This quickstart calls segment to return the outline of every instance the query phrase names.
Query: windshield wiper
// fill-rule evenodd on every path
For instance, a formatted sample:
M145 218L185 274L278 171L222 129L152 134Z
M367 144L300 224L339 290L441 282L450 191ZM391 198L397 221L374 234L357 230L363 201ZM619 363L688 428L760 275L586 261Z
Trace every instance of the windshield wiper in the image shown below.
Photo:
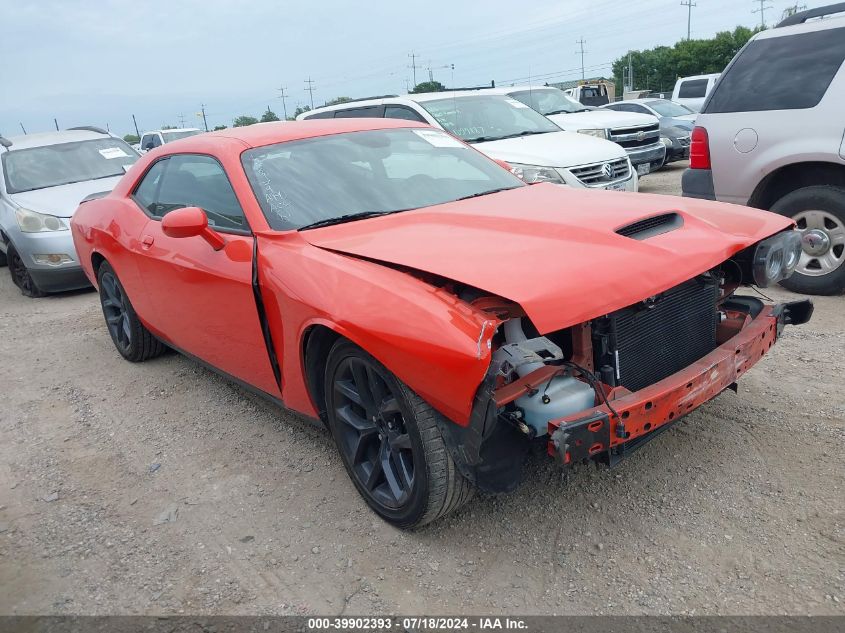
M496 193L503 191L514 189L519 187L503 187L472 194L458 198L455 201L465 200L479 197Z
M341 215L336 217L328 218L314 222L298 228L298 231L334 225L388 214L400 212L404 210L399 210L395 211L368 211Z
M574 111L565 109L560 109L544 113L544 116L547 116L560 114L577 112L583 110L578 110Z
M538 134L543 134L549 132L553 130L546 130L542 131L538 130L525 130L520 132L512 134L505 135L497 138L496 140L500 140L520 137Z

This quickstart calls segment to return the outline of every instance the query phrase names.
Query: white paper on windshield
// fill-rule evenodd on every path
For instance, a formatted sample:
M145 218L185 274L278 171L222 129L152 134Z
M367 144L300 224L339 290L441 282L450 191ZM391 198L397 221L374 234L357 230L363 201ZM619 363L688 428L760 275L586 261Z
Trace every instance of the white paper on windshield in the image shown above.
M107 159L111 159L127 157L129 156L125 151L118 147L111 147L98 150L103 157Z
M509 98L505 100L513 106L519 108L528 108L529 106L515 99Z
M463 145L460 141L445 133L433 130L413 130L414 133L427 142L436 147L463 147Z

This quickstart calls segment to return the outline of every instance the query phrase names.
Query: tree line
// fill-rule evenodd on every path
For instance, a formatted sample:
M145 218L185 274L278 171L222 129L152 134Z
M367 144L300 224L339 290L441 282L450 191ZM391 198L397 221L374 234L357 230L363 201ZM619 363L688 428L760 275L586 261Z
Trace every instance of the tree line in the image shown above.
M612 66L613 77L617 87L617 94L621 95L626 82L629 65L629 55L634 81L633 90L650 90L654 92L670 92L679 77L722 72L734 56L760 28L755 29L739 26L732 31L719 32L712 38L683 40L672 46L662 46L640 51L632 51L616 60Z

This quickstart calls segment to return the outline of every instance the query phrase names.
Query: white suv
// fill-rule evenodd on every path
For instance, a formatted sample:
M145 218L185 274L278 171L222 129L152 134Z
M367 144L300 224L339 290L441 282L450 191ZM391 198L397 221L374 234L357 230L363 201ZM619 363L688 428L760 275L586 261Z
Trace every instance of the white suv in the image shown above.
M845 3L802 12L783 21L775 28L759 33L734 57L705 103L692 134L689 169L683 175L684 196L725 201L770 210L793 218L803 234L803 252L794 275L782 284L798 293L835 294L845 290L845 95Z
M297 119L384 117L422 122L443 129L460 138L491 158L508 163L514 173L528 183L549 182L577 187L630 191L638 191L638 177L623 148L612 142L586 135L563 131L551 121L521 102L506 96L489 95L477 90L469 90L371 98L315 109L299 115Z
M144 153L162 145L179 139L203 133L203 131L197 128L172 128L165 129L145 131L142 136L139 144L140 148L140 152Z
M588 108L556 88L543 86L522 86L518 87L494 88L479 91L485 94L497 94L509 96L535 109L563 129L593 136L614 142L624 148L638 174L642 176L660 168L665 162L667 147L662 141L657 117L647 114Z

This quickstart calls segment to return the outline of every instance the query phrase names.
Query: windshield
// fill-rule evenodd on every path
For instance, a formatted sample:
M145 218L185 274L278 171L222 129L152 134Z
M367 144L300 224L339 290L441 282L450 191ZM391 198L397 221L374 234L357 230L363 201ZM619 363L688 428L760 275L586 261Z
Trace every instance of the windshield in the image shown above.
M560 128L525 104L512 98L489 95L473 95L419 102L437 121L445 129L468 142L490 141L530 134L536 134L560 131Z
M202 131L198 129L194 129L190 130L181 130L177 131L169 130L162 130L161 132L164 143L172 142L173 141L202 133Z
M104 138L51 145L3 152L2 159L7 193L18 193L78 182L123 175L125 171L124 167L133 164L140 156L127 144L118 138Z
M242 163L260 205L271 227L276 230L296 229L335 218L355 214L396 212L439 204L463 198L524 186L522 181L494 162L440 130L403 128L345 133L260 147L244 152Z
M566 95L564 92L556 89L533 89L510 93L512 97L529 106L544 115L567 113L573 113L587 110L582 104Z
M649 107L663 117L678 117L693 114L695 113L688 108L680 104L667 100L657 100L653 101L645 102L645 106Z

